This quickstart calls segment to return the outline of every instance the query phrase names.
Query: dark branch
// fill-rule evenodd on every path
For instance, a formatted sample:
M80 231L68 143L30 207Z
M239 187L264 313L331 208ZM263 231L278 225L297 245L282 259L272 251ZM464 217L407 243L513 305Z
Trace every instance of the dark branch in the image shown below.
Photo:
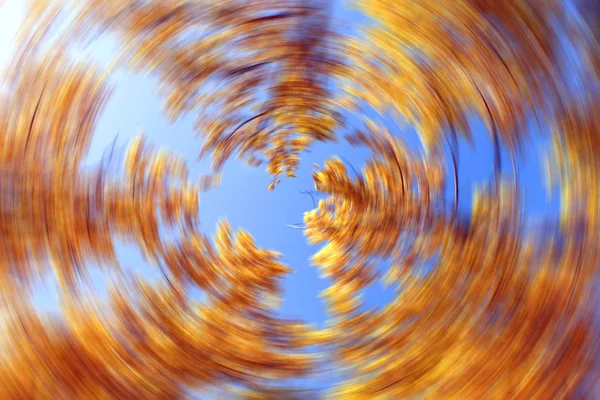
M458 175L458 170L455 152L452 149L451 153L451 157L453 166L454 188L454 215L456 215L458 206L459 196Z
M224 140L227 141L231 139L242 127L251 122L267 114L267 110L262 112L252 117L247 119L238 125Z
M316 194L318 194L318 192L314 191L299 191L300 194L305 194L310 196L313 202L313 203L314 208L317 208L317 203L314 196Z
M25 145L25 152L26 154L28 148L33 128L37 115L40 105L42 99L46 88L46 84L45 84L41 92L39 97L31 120L29 129L28 134Z
M348 160L343 157L339 156L339 158L351 168L356 177L358 177L360 176L356 170L353 166Z
M483 94L477 85L476 86L477 90L484 105L486 109L491 127L494 144L494 177L497 179L500 175L502 167L501 158L500 148L499 135L498 130L489 105Z

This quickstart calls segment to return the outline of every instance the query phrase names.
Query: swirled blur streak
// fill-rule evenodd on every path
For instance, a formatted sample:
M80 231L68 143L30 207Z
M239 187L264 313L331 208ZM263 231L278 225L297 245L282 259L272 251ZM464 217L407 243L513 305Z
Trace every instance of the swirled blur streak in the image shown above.
M33 0L3 85L0 114L0 280L2 316L2 363L0 367L0 399L182 399L205 387L220 387L230 392L224 398L463 399L598 399L598 269L600 265L600 122L598 84L600 69L600 6L594 0L573 3L556 0L362 0L350 4L367 18L354 30L343 30L326 0L55 0ZM331 321L321 330L276 315L272 305L282 296L281 279L289 271L276 252L259 248L250 234L221 223L212 241L199 232L198 201L201 192L216 186L223 163L235 155L253 167L265 163L272 191L282 177L295 177L302 153L317 142L338 141L349 112L366 120L344 139L371 152L370 160L358 171L350 171L341 158L333 157L313 174L315 190L323 195L315 209L305 214L302 228L309 242L325 244L311 260L332 284L323 294ZM205 139L199 155L211 154L215 174L192 183L182 157L154 147L141 135L131 143L120 174L109 174L106 165L83 166L98 118L110 94L110 73L121 65L157 77L169 120L190 113L197 115L196 132ZM530 126L536 123L552 142L546 168L550 185L560 191L561 216L534 226L523 211L516 159L531 142ZM493 174L473 195L471 210L462 210L457 175L458 141L473 141L470 118L481 118L494 145ZM137 246L147 260L165 273L165 281L155 285L124 272L114 251L118 240ZM71 58L70 51L103 34L115 34L121 49L109 69ZM39 313L31 303L32 286L50 272L57 276L65 318L54 319ZM78 284L92 263L112 266L116 277L107 302L83 295ZM307 378L334 369L343 377L327 391L291 391L284 386L293 378ZM425 151L415 151L368 110L414 125ZM395 298L381 309L363 307L361 291L378 280L395 289ZM187 295L192 288L204 291L208 299L200 303ZM161 237L163 226L175 233L176 241ZM512 169L503 164L503 151L512 159ZM426 277L417 273L425 264L431 267ZM55 31L59 20L68 27Z

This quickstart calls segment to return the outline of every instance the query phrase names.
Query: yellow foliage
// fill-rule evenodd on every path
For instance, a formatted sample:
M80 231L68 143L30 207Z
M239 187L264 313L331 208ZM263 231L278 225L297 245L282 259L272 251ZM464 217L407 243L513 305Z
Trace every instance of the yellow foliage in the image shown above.
M313 392L285 390L280 384L336 370L341 381L318 398L551 399L590 398L589 383L597 379L598 333L595 288L599 265L600 152L597 78L600 62L597 9L588 5L587 23L570 20L560 0L359 0L355 6L373 21L360 25L360 36L338 32L326 2L154 0L87 0L76 2L71 31L52 43L51 34L65 1L33 1L0 97L0 217L0 284L2 329L0 399L181 399L187 391L217 387L231 389L243 398L311 398ZM313 172L314 188L325 196L304 217L304 233L310 244L324 244L311 261L332 284L321 293L330 319L322 329L286 319L275 312L282 295L281 279L290 272L278 253L260 248L250 234L221 221L212 240L199 232L199 193L219 186L221 167L233 155L256 167L265 163L272 191L283 176L296 177L301 155L317 142L336 141L349 111L365 121L345 138L350 144L367 148L371 156L359 172L335 156ZM167 119L174 120L191 111L198 112L195 128L204 141L199 155L211 154L214 171L191 183L186 162L176 154L152 146L141 134L133 139L123 160L123 173L110 174L105 163L83 168L97 120L111 92L109 72L70 58L69 52L82 40L106 30L115 34L122 45L116 64L158 77ZM532 115L552 128L546 175L561 195L561 218L533 228L523 209L516 167L513 181L503 176L501 149L514 159L532 140L527 134ZM474 140L468 121L474 114L482 119L493 142L494 177L475 191L470 212L458 210L457 142ZM135 246L166 278L154 285L126 273L114 254L117 242ZM38 313L30 302L34 285L51 272L57 277L65 319ZM568 33L583 62L582 80L590 85L570 94L558 46L561 30ZM105 304L84 294L80 286L93 264L105 266L117 277ZM362 118L369 108L415 126L425 151L412 150L377 118ZM379 281L394 291L393 299L382 308L365 308L363 290ZM201 302L188 295L195 288L207 295ZM174 231L175 241L161 235L162 226Z

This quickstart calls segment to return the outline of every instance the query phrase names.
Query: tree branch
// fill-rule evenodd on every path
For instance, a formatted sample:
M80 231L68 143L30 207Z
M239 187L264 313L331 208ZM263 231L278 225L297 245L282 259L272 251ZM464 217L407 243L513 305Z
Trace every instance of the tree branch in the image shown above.
M317 208L317 203L315 199L314 195L319 193L320 192L312 191L299 191L300 194L306 194L310 196L313 202L313 203L314 208Z

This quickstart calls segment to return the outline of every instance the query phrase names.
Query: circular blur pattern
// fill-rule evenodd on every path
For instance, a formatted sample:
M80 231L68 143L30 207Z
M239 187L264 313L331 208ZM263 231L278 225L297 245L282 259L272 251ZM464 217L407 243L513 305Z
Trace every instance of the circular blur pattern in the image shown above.
M594 1L538 0L357 0L347 3L316 0L32 0L16 42L16 49L3 76L0 115L0 281L2 328L0 399L184 399L217 388L217 398L306 399L598 399L598 275L600 264L600 116L599 112L600 6ZM236 157L252 167L262 166L272 178L268 190L297 175L302 157L320 142L348 142L370 153L367 162L358 169L334 155L314 171L313 208L295 228L302 230L309 243L322 245L311 260L330 285L323 293L329 319L323 328L285 318L275 308L284 296L281 281L290 271L277 252L261 248L249 233L220 222L212 239L199 231L199 193L218 187L225 162ZM185 159L172 151L153 147L143 135L136 137L122 157L109 148L98 164L85 165L97 122L112 92L111 76L122 67L155 77L168 120L195 115L194 132L205 140L197 153L212 160L213 173L192 181ZM560 215L537 218L524 211L523 153L537 141L548 142L545 166L549 190L560 197ZM466 142L473 153L479 133L492 142L491 176L472 193L459 184L460 157ZM31 301L36 284L52 273L57 280L63 317L57 318L38 311ZM120 266L117 244L133 245L163 277L156 284ZM120 50L105 67L78 56L92 41L111 35ZM112 278L107 299L87 294L91 265L106 265ZM363 292L377 282L392 289L393 299L380 308L366 306ZM329 387L296 389L293 383L332 373L339 377ZM409 146L402 134L405 125L415 129L422 147ZM204 294L202 301L189 294L196 289ZM465 197L472 200L468 209L459 206Z

